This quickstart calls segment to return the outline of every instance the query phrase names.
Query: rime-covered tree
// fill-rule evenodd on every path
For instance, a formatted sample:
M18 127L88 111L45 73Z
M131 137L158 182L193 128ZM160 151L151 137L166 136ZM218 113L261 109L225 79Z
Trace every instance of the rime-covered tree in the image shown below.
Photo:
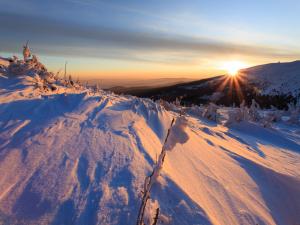
M260 106L259 105L253 98L252 101L251 105L249 109L249 119L254 122L257 122L261 120L261 117L259 113Z
M26 45L23 46L23 53L24 61L26 62L31 56L31 52L28 45L28 41L26 44Z
M213 103L209 103L209 104L204 110L202 116L203 117L209 120L216 121L218 120L218 112L217 114L218 107L217 105Z

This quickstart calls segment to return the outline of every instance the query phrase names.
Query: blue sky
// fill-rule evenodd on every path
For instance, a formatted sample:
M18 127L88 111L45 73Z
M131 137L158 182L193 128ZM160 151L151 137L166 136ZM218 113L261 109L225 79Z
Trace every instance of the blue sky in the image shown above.
M29 0L25 1L17 0L1 1L0 17L2 25L0 38L1 44L0 50L2 55L15 54L19 52L22 44L28 39L33 51L40 56L44 63L54 70L59 70L67 59L72 73L79 76L108 77L138 77L142 75L146 77L190 77L199 78L223 73L221 64L232 60L245 62L248 66L264 63L279 61L288 61L300 59L300 31L298 23L300 19L300 2L295 0L267 0L237 1L233 0L221 1L196 1L158 0L140 1L136 0L128 1L107 0L103 1L89 0L55 0L49 1Z

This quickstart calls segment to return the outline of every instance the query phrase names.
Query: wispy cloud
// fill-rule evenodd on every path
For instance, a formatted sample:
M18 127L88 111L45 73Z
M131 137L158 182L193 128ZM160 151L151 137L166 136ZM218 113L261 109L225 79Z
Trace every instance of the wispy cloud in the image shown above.
M1 12L0 17L0 21L2 21L0 38L1 42L1 51L11 52L15 52L19 46L14 46L19 42L20 44L28 39L40 50L45 54L50 54L93 57L97 57L147 61L158 61L164 63L180 62L185 63L193 61L193 57L200 57L213 54L225 55L234 54L267 57L276 57L287 58L300 56L299 52L271 47L223 42L209 39L180 35L172 35L160 32L142 32L125 29L100 26L85 26L81 24L76 24L44 17L33 16Z

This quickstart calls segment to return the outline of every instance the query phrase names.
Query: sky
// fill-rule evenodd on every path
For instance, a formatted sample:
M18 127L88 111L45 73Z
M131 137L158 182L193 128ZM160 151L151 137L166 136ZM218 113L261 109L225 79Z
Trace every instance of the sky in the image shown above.
M0 38L0 55L8 56L14 54L20 54L23 44L28 40L31 49L51 71L58 71L63 68L66 61L69 73L76 77L85 78L137 78L141 79L154 78L177 78L181 77L197 79L226 73L225 65L232 61L239 61L246 67L266 63L282 61L291 61L300 59L300 30L299 26L300 16L300 0L254 0L250 1L232 0L191 0L187 1L171 0L55 0L48 1L32 0L0 0L0 19L1 23Z

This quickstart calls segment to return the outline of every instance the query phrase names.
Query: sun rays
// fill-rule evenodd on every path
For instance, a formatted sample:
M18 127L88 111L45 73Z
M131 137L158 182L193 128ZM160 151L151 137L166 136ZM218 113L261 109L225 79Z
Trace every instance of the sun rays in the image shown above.
M226 91L230 98L233 98L233 94L234 96L236 94L239 101L240 102L241 102L245 99L243 93L241 89L241 84L242 86L245 82L245 75L243 74L244 73L238 72L234 75L228 74L228 75L223 77L223 80L219 86L217 90L219 92L224 92L225 88L226 89L228 90Z
M219 92L223 92L231 99L238 99L239 102L241 102L245 99L244 96L242 89L244 87L240 87L245 84L245 76L242 72L241 69L245 68L249 65L241 61L237 60L233 60L231 61L225 61L221 64L219 68L225 71L226 71L226 75L221 78L222 79L217 90Z

